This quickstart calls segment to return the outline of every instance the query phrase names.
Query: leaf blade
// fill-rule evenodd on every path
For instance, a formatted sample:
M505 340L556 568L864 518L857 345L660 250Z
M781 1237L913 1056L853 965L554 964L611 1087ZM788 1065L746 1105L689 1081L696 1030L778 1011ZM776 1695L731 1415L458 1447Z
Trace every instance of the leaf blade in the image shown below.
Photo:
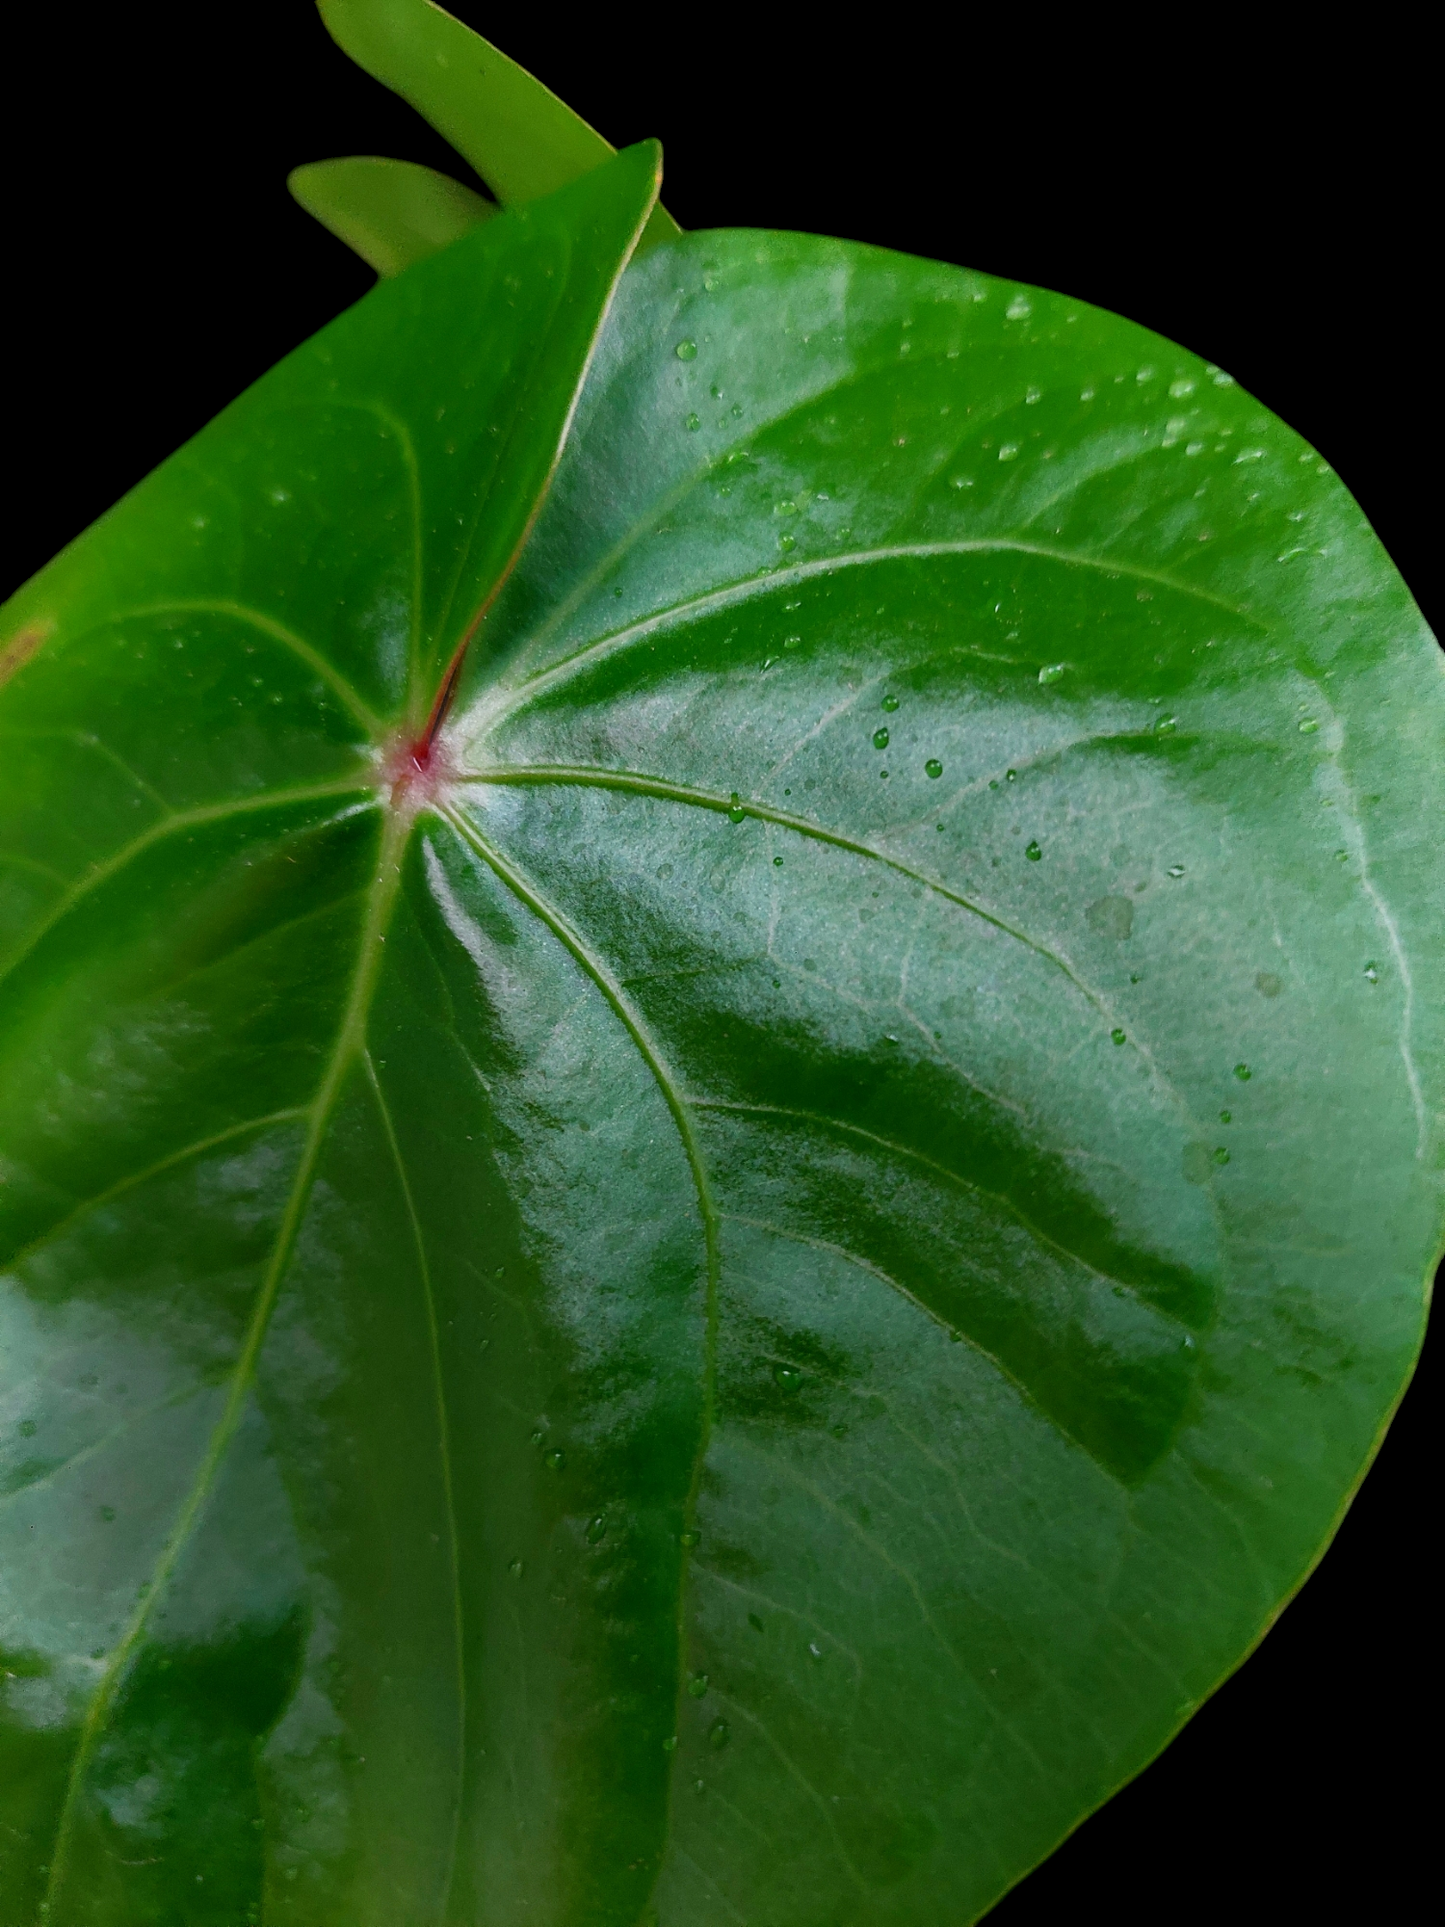
M1430 1148L1441 1087L1439 854L1423 830L1439 800L1442 676L1403 588L1318 458L1190 355L1074 302L831 242L698 236L624 277L535 533L498 599L441 740L461 779L411 826L362 1063L341 1095L227 1492L135 1680L127 1743L97 1761L96 1907L107 1842L145 1840L147 1759L197 1790L184 1834L215 1853L173 1868L298 1917L506 1918L544 1900L562 1921L772 1913L798 1922L978 1914L1167 1738L1243 1655L1318 1555L1411 1367L1442 1206ZM77 992L110 1023L175 982L208 1024L164 1034L239 1110L178 1117L161 1159L34 1256L13 1315L60 1306L104 1362L162 1338L190 1362L152 1365L152 1403L119 1438L154 1482L206 1391L195 1358L234 1355L234 1268L276 1221L291 1103L328 1030L376 853L374 818L318 793L285 816L258 804L114 891L25 984L32 1065L3 1084L15 1116L75 1102L98 1032L43 999L110 940L131 975ZM16 1499L101 1582L106 1524L62 1505L66 1369L45 1434L58 1460ZM145 635L126 627L67 682L129 768L127 666ZM310 692L318 782L342 782L362 723ZM462 512L493 468L447 455L444 433L417 445ZM265 1801L266 1852L227 1859L217 1815ZM202 1566L241 1574L230 1634L196 1615ZM125 826L145 793L96 769L87 816ZM106 1102L167 1091L165 1062L119 1059ZM347 497L373 578L391 582L391 548L362 513L370 481ZM103 1129L79 1107L65 1126L103 1201ZM385 721L385 707L340 628L326 657ZM163 762L139 760L162 804L207 809ZM298 1048L245 1055L271 1000ZM6 685L6 705L36 702L49 642ZM428 617L425 687L460 631ZM1280 562L1275 530L1306 527L1319 554ZM29 1124L19 1151L46 1184L45 1136ZM154 535L146 568L168 567L175 529ZM29 720L80 727L60 696ZM123 1532L144 1547L136 1474ZM303 542L287 589L315 584ZM45 795L75 766L53 748Z

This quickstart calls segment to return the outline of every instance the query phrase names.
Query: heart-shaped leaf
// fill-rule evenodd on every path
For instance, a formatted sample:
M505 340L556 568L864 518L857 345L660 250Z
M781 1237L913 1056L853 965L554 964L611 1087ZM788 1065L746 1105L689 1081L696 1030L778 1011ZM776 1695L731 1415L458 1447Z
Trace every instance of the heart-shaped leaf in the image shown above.
M1167 1739L1260 1636L1326 1543L1411 1369L1442 1220L1442 667L1406 591L1326 465L1215 368L1084 303L854 246L764 233L695 235L635 260L595 330L654 193L652 155L635 151L390 281L265 380L16 598L3 629L7 955L0 1079L10 1400L4 1759L12 1832L3 1914L59 1922L693 1923L881 1927L974 1918ZM572 420L560 467L519 566L494 597Z

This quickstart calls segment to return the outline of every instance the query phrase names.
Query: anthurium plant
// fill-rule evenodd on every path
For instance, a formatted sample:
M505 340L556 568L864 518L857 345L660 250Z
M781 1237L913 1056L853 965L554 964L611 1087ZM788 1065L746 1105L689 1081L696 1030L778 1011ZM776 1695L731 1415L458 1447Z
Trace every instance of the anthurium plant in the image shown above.
M426 0L321 0L333 37L452 141L497 198L412 165L359 157L299 168L296 196L379 270L377 288L272 371L18 593L0 625L0 1266L4 1269L3 1922L152 1927L898 1927L971 1922L1160 1749L1259 1640L1328 1544L1411 1374L1445 1215L1445 673L1411 597L1330 466L1213 364L1071 297L808 234L681 231L662 208L656 144L617 153L518 66Z

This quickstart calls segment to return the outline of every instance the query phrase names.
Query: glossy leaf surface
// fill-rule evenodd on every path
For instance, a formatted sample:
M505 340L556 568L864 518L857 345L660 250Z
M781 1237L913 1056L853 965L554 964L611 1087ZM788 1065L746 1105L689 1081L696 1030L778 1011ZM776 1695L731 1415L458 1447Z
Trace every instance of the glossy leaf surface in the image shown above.
M21 594L4 628L9 946L2 1059L8 1427L5 1768L17 1853L3 1910L57 1921L877 1925L972 1919L1159 1747L1249 1648L1319 1554L1409 1373L1441 1230L1443 682L1434 643L1354 504L1316 456L1216 369L1087 305L918 261L793 235L698 234L632 263L612 304L541 519L472 645L458 699L425 772L400 756L529 521L616 265L647 206L646 158L631 154L521 217L510 214L382 288L269 377Z

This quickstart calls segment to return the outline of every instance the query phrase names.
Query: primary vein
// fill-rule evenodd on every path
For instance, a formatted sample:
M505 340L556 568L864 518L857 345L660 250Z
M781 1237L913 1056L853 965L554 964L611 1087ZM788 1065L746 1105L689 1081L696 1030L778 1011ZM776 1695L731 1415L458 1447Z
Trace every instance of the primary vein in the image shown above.
M83 1778L118 1694L128 1664L142 1640L151 1611L164 1590L201 1515L222 1461L240 1425L283 1276L293 1251L324 1140L346 1073L363 1045L367 1017L400 873L399 858L408 825L390 816L383 833L378 864L367 895L358 956L337 1036L309 1112L306 1140L221 1413L193 1481L131 1619L108 1662L81 1729L67 1781L47 1886L47 1904L51 1912L63 1884L66 1860Z
M439 811L458 837L480 857L514 895L551 931L597 988L627 1032L651 1074L673 1118L691 1174L703 1227L706 1259L706 1292L703 1395L698 1440L683 1514L689 1524L694 1516L715 1415L720 1267L719 1221L695 1124L675 1078L619 981L555 907L456 808L442 803ZM680 1704L685 1670L683 1599L689 1561L686 1548L680 1561L677 1624L677 1689Z

